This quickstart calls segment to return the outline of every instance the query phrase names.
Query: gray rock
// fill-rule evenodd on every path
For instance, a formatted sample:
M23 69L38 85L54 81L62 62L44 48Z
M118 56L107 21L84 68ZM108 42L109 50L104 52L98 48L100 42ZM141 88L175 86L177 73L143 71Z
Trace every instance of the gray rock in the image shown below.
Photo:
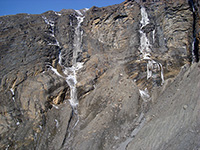
M141 130L129 144L127 147L127 150L142 149L155 149L153 150L161 149L165 150L172 149L198 149L200 146L199 140L200 142L199 125L200 123L198 117L198 112L200 108L198 104L200 100L199 89L200 84L198 83L200 77L199 74L200 69L198 64L193 64L186 72L179 75L172 83L159 97L156 104L149 111L146 115L146 118L150 116L156 116L152 118L152 119L145 123L144 127Z
M76 86L79 103L78 107L71 107L69 103L70 95L70 88L66 81L65 67L72 67L73 52L74 48L75 31L78 22L77 18L78 12L74 10L62 10L58 12L50 11L37 15L21 14L0 17L0 86L0 149L36 149L41 150L46 149L93 150L130 149L198 149L200 140L198 115L199 107L199 63L191 65L193 33L195 27L197 42L200 36L199 6L198 1L194 0L196 10L195 15L195 26L192 10L185 0L159 1L152 3L151 0L144 2L128 0L120 4L101 8L93 7L86 11L84 9L79 11L85 16L80 28L82 35L81 52L79 52L76 60L83 63L83 67L76 72L77 82ZM162 83L161 69L151 67L154 77L147 78L148 60L142 59L140 50L141 40L141 34L140 30L144 32L149 40L151 52L151 57L163 70L165 83ZM141 29L141 16L140 9L142 5L148 13L149 23ZM141 90L147 90L146 99L142 96ZM62 59L58 58L61 53Z

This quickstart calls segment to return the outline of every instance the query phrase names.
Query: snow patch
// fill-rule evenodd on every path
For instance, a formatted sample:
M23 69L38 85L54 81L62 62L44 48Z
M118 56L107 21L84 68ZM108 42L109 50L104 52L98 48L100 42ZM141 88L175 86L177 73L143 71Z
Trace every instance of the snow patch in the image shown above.
M54 11L54 12L56 15L61 16L62 14Z
M83 11L85 12L89 10L89 8L84 8Z

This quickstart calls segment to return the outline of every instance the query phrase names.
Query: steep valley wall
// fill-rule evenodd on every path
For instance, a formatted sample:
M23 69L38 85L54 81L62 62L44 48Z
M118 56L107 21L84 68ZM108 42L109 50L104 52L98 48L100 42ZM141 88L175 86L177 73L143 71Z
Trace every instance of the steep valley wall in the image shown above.
M49 11L39 15L21 14L0 17L0 122L0 149L15 149L24 150L28 149L47 150L135 150L143 149L148 150L179 150L200 149L200 65L199 61L200 33L200 5L198 0L190 1L181 0L163 1L141 1L127 0L120 4L99 8L95 6L89 9L75 10L63 10L59 12Z

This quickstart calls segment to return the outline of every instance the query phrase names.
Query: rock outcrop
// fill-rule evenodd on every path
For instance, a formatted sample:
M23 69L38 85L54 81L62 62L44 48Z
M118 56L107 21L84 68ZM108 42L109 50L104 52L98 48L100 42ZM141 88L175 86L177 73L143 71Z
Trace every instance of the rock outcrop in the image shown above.
M95 6L89 9L75 10L62 10L58 12L50 11L37 15L21 14L0 17L0 86L0 149L35 149L42 150L46 149L57 150L120 150L147 149L151 150L170 149L200 149L200 122L198 114L200 110L200 67L199 61L200 33L200 6L199 1L174 0L170 1L139 1L127 0L120 4L99 8Z

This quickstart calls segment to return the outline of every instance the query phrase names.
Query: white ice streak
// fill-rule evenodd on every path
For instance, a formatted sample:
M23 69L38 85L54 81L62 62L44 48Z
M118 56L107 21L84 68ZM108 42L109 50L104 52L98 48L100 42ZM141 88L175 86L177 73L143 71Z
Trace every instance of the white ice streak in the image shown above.
M56 127L59 127L59 123L57 119L55 119L56 125Z
M52 45L60 47L60 44L57 40L56 38L55 41L56 39L56 43L50 43L47 45ZM53 37L55 38L55 36Z
M10 88L10 90L13 96L14 94L15 96L14 89L13 88Z
M142 28L148 24L149 24L149 19L146 11L144 7L141 7L141 18L142 16L140 23L141 23L141 27L139 33L140 31L141 36L140 37L140 45L139 49L142 55L143 59L149 58L150 55L151 57L151 48L150 50L151 45L149 40L148 39L146 35L147 34L143 32L142 29ZM146 57L147 56L149 57Z
M61 16L62 14L54 11L54 12L56 15Z
M82 12L84 12L84 13L89 10L89 8L84 8L84 9L81 9L81 11L80 10L75 10L76 13L80 16L84 16ZM83 11L81 12L81 11Z
M55 36L55 31L54 30L55 26L55 22L51 20L49 20L44 16L41 17L44 19L45 23L51 26L50 30L49 28L50 34L50 36L56 39L54 40L57 42L53 43L49 43L48 45L52 45L60 47L60 43L58 41ZM55 13L56 13L56 12L55 11Z
M140 38L140 45L139 49L142 55L143 60L145 57L143 56L148 56L146 55L151 56L150 52L151 54L151 48L150 50L151 45L149 40L148 39L146 35L146 33L144 33L144 32L140 30L141 37Z
M10 88L10 90L12 94L12 99L15 103L15 96L14 98L15 94L14 89L12 88Z
M161 85L163 85L165 81L164 79L164 75L163 68L161 63L159 63L160 67L161 74L161 78L162 82Z
M75 9L76 13L78 13L79 16L83 16L83 15L80 10L76 10Z
M142 28L148 24L149 24L149 20L148 15L144 7L141 7L141 17L142 17L140 22L142 26L141 28Z
M147 88L144 89L146 90L139 90L141 96L144 101L144 102L148 102L150 98L150 96Z
M192 63L195 63L196 62L195 49L195 41L196 39L194 37L192 44Z
M61 65L63 64L61 64L62 62L62 53L60 51L59 55L59 59L58 64Z
M89 10L89 8L84 8L83 11L85 12Z
M153 42L154 44L155 42L155 28L152 33L152 35L153 37L152 36Z
M53 68L55 67L50 66L50 68L57 76L62 77L64 77L56 70L58 69Z
M78 21L78 24L76 28L75 29L75 35L76 35L74 39L74 46L73 57L72 64L76 64L76 60L78 56L78 53L82 51L81 49L82 37L83 32L80 30L81 23L83 22L84 18L85 17L78 16L76 17Z
M55 109L59 109L59 107L53 104L52 105Z

